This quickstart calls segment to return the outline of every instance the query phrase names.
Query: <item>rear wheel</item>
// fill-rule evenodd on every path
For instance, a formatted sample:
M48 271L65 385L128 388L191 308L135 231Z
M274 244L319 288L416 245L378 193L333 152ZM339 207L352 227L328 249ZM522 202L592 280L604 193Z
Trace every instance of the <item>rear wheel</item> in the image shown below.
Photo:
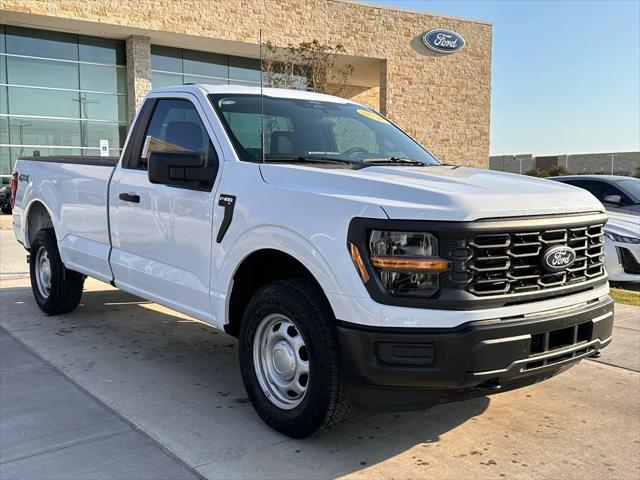
M345 391L338 350L338 345L333 315L325 299L318 291L318 286L308 280L298 279L273 282L261 288L249 302L242 321L239 353L241 371L245 387L254 407L262 419L273 428L293 438L304 438L319 430L328 428L347 419L351 412L351 405Z
M67 313L75 309L79 303L82 295L84 276L77 272L67 269L62 262L57 246L54 230L49 228L40 230L31 244L30 267L31 286L36 302L41 310L50 315Z

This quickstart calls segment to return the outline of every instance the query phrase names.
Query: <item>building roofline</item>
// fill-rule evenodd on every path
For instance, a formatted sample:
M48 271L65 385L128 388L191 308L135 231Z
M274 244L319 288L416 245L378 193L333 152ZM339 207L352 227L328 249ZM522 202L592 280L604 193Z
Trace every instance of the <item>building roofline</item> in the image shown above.
M362 0L331 0L335 2L344 3L372 8L377 8L385 10L397 11L426 16L432 16L456 20L469 22L491 26L494 26L492 21L476 19L430 12L426 12L408 8L401 8Z

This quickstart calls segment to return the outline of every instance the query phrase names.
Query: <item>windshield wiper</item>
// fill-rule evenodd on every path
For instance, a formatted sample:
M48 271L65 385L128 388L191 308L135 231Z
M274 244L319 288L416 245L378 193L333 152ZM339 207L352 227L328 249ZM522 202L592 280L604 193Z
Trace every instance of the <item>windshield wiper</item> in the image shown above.
M325 157L307 156L299 155L297 156L275 156L265 157L264 160L265 163L312 163L316 164L321 163L335 163L351 165L354 163L346 160L329 157Z
M391 165L402 165L427 166L427 164L419 161L406 158L397 157L393 157L381 158L372 158L362 159L360 162L362 167L370 166Z

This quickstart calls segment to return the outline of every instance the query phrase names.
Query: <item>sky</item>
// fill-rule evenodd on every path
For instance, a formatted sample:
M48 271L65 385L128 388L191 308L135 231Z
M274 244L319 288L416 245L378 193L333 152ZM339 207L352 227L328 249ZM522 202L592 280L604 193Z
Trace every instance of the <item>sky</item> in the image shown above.
M491 155L528 153L543 155L629 151L640 151L640 0L601 1L551 0L376 0L369 3L493 22L491 114Z

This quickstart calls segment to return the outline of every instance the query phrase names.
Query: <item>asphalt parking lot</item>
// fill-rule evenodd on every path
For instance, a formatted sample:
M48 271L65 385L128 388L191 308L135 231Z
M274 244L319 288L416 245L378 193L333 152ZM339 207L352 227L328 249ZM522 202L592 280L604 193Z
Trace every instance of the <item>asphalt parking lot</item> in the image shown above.
M640 308L621 305L616 310L614 341L598 361L588 360L549 381L512 392L440 406L426 411L355 416L351 421L334 430L306 440L291 440L271 430L262 423L248 402L238 373L236 341L198 321L88 279L81 306L72 314L48 318L36 308L25 272L24 254L15 243L12 231L0 230L0 330L3 354L10 349L17 354L1 356L0 440L23 439L0 444L0 476L4 478L89 478L92 471L96 478L166 478L197 476L209 478L320 478L334 477L409 478L640 478ZM50 451L27 451L34 441L45 441L52 428L50 421L24 423L24 412L16 418L15 398L4 389L28 389L43 380L26 367L20 374L10 361L40 362L55 373L66 389L77 389L86 401L95 402L76 418L71 413L55 426L56 434L82 440L90 411L109 426L103 435L130 439L137 446L109 451L114 461L122 454L122 465L134 465L125 451L140 448L140 462L151 457L161 470L132 472L103 461L99 471L79 467L105 458L100 449L87 448L65 459L64 449L52 447L58 453L49 465L43 459ZM55 406L37 402L24 406L32 419L49 419Z

